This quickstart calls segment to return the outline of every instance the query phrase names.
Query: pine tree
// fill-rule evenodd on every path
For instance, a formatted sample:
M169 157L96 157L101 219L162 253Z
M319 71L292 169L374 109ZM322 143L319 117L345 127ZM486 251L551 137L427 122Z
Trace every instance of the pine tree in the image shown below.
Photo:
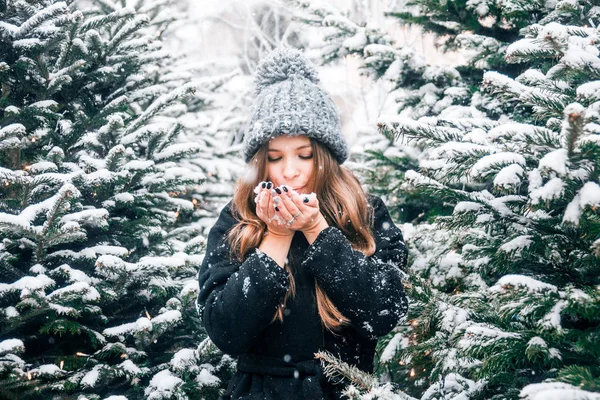
M361 73L379 82L395 97L397 105L396 112L401 116L414 118L437 115L449 108L459 108L461 113L477 116L483 114L470 105L471 91L456 68L427 65L424 59L413 50L394 42L387 33L373 23L359 24L353 21L344 13L322 2L298 0L285 0L298 10L295 18L309 25L323 27L322 63L331 63L348 56L360 59ZM350 163L372 193L383 196L389 205L390 213L396 220L406 222L418 222L431 219L436 215L450 213L450 209L436 199L420 193L410 192L404 183L404 171L418 168L419 160L423 157L422 150L408 143L397 143L383 137L374 128L372 134L364 134L359 140L363 150L352 154Z
M324 27L323 62L328 63L347 56L358 57L364 74L386 85L396 98L398 116L416 119L425 116L451 118L497 118L507 112L515 112L512 107L478 90L484 70L491 69L515 78L527 66L503 63L503 55L508 45L518 37L519 29L530 24L551 18L552 8L544 2L536 1L532 2L446 1L414 0L406 2L394 2L396 6L384 15L402 25L416 25L426 33L437 35L439 45L444 51L461 50L470 52L466 63L455 67L428 65L417 52L392 40L381 27L369 22L360 24L349 19L348 15L323 2L304 0L285 0L303 12L295 17L310 25ZM421 222L452 211L444 203L423 193L412 192L409 186L404 184L404 172L418 167L427 150L409 142L395 143L379 137L362 140L368 144L362 154L355 154L356 168L371 191L385 197L390 204L390 213L400 221ZM577 13L565 2L560 7L561 13Z
M182 215L178 220L178 224L206 237L222 208L232 197L235 180L245 172L245 163L239 156L241 144L237 134L242 130L245 116L243 107L246 106L248 94L235 92L239 85L234 83L230 88L229 82L240 78L241 72L238 68L227 65L220 66L220 70L225 72L214 73L215 67L205 68L180 56L176 58L178 82L182 85L194 78L201 87L192 98L185 98L185 113L178 119L184 128L179 139L180 142L191 142L202 149L198 154L180 161L179 165L192 171L204 174L205 178L202 185L196 185L187 191L172 193L176 198L190 200L195 206L193 213ZM184 241L179 245L185 247L186 242Z
M417 122L392 116L381 124L382 133L392 136L406 135L430 149L428 162L418 172L408 171L406 177L416 188L454 203L453 215L438 217L433 227L417 227L410 237L413 274L412 305L409 316L413 333L405 343L403 334L388 343L397 383L424 398L515 399L542 399L552 397L564 399L600 398L599 370L600 294L599 288L600 198L600 134L599 113L600 43L598 29L580 23L597 19L595 3L558 3L542 24L531 24L520 31L523 38L507 47L505 57L507 63L523 63L528 67L515 79L492 70L483 76L482 90L513 107L515 112L499 119L423 118ZM456 184L466 181L480 190L456 190Z
M596 280L598 260L597 170L598 100L598 58L597 2L471 2L465 3L420 1L409 4L410 10L389 14L447 37L447 49L468 48L477 52L469 65L457 67L457 84L470 92L464 103L437 103L440 93L446 93L446 87L441 85L430 103L440 107L415 113L401 101L398 115L380 117L379 130L390 140L405 140L421 150L418 173L408 171L404 185L396 183L393 189L410 187L425 199L435 197L455 206L451 216L439 217L434 225L402 226L411 254L411 270L409 327L399 326L379 347L380 360L390 378L408 393L423 399L477 398L544 399L555 391L563 398L597 398L590 391L598 391L597 376L598 289ZM312 10L313 17L304 21L336 27L324 49L331 59L348 54L359 54L366 72L379 79L396 73L391 67L405 50L388 45L375 27L356 25L335 11L304 0L296 5ZM421 86L407 84L408 93L417 94ZM373 163L371 170L375 176L384 164ZM373 398L375 391L361 392L367 398ZM402 166L396 176L404 180ZM520 35L526 38L512 43Z
M182 83L172 60L158 39L169 22L166 0L145 4L98 0L90 4L48 0L3 2L0 6L0 78L2 93L0 100L0 318L0 398L76 398L80 399L123 398L214 398L231 373L231 359L217 351L203 332L195 307L197 276L205 241L194 226L180 223L195 211L194 202L176 197L205 182L204 173L184 167L184 163L202 151L200 144L181 141L183 134L180 118L186 111L182 101L202 89L197 82Z

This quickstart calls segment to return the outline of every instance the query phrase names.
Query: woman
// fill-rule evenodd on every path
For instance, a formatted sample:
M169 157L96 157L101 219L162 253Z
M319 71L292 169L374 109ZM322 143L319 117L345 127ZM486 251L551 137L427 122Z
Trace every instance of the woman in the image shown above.
M348 151L333 102L320 86L314 66L298 50L279 48L264 59L257 69L257 91L251 120L244 139L244 154L250 173L236 183L233 199L226 205L209 233L206 253L199 275L200 290L198 304L209 337L225 353L238 357L237 369L222 399L339 399L342 388L327 381L314 354L323 349L367 372L372 372L376 338L388 333L407 311L407 301L402 287L400 269L406 265L406 251L400 230L393 223L381 199L365 193L356 177L341 165L347 157Z

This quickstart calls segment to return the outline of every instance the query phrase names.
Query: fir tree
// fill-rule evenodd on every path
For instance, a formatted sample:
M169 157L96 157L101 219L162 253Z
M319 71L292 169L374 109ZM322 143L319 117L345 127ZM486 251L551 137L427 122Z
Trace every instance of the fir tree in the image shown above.
M394 380L407 391L422 398L517 399L544 399L552 396L563 399L600 398L599 370L600 295L599 288L600 198L600 129L599 112L600 44L598 29L581 23L597 19L597 4L560 1L541 23L521 28L522 39L506 47L505 60L509 63L523 63L528 67L515 79L495 71L484 74L482 85L487 94L510 105L516 111L499 119L425 118L415 121L393 116L381 121L382 132L392 137L407 136L431 150L418 172L408 171L406 178L413 186L454 204L453 215L438 217L433 227L417 227L409 236L413 272L410 314L411 331L394 336L385 349ZM455 186L464 182L479 190L459 190Z
M385 85L396 99L398 116L414 119L424 116L441 116L445 118L497 118L505 112L522 111L520 106L515 110L509 105L480 91L479 86L485 69L490 69L514 77L526 69L525 65L504 63L503 57L507 47L519 35L519 29L532 23L551 19L555 12L549 3L536 1L532 2L450 1L414 0L400 3L384 15L402 25L416 25L425 32L436 34L440 49L470 51L466 63L455 67L428 65L417 52L392 40L382 28L370 22L360 24L351 20L348 15L325 3L307 0L285 0L301 11L295 18L311 25L324 27L323 62L328 63L347 56L358 57L361 62L362 73ZM363 154L355 154L356 168L372 192L383 196L390 202L390 213L400 221L421 222L451 211L444 203L426 194L412 191L410 186L404 184L404 172L419 167L422 158L427 158L427 149L409 142L396 143L379 137L362 140L368 143ZM571 14L581 22L584 18L566 1L559 8L560 17Z
M220 386L229 379L231 360L214 349L201 328L195 306L197 287L196 274L205 244L197 229L180 222L194 212L194 203L176 196L201 184L205 178L203 172L186 168L183 163L203 150L199 144L182 141L181 115L185 112L182 101L198 89L210 90L193 81L183 84L167 52L162 49L158 39L169 20L162 1L145 4L99 0L90 5L48 0L4 2L0 9L0 81L3 89L0 101L0 275L0 397L100 399L115 396L156 399L197 397L216 398Z
M427 65L424 59L413 50L395 43L386 32L372 23L358 24L337 9L322 2L285 0L298 9L295 18L307 24L325 28L322 47L322 63L331 63L348 56L361 59L361 73L381 83L396 100L398 115L414 118L424 116L437 115L452 106L468 106L472 95L456 68ZM350 162L371 192L383 196L388 202L391 215L399 221L420 222L451 211L436 199L422 193L412 192L404 183L404 171L418 168L422 150L415 146L394 142L383 137L374 128L371 134L364 133L359 140L363 151L353 153ZM463 107L460 112L478 116L483 114L472 107Z

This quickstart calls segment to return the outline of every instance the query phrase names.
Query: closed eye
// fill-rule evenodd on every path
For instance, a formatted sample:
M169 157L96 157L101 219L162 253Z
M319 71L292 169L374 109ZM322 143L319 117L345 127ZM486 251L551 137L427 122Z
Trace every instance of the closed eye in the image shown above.
M312 154L308 156L299 156L299 158L307 160L313 158L313 156ZM280 160L281 158L282 157L276 158L274 159L269 157L268 160L270 162L275 162Z

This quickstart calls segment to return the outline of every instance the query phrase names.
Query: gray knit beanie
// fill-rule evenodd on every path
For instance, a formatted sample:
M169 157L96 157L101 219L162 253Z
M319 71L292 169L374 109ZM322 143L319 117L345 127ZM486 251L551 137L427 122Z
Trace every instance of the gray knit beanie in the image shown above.
M262 60L257 68L255 80L255 97L250 121L244 133L244 145L243 150L245 162L249 161L263 144L269 140L285 134L292 135L304 135L313 138L327 146L340 165L348 158L348 145L342 133L340 121L335 105L329 96L320 85L315 67L300 50L280 46L271 52Z

